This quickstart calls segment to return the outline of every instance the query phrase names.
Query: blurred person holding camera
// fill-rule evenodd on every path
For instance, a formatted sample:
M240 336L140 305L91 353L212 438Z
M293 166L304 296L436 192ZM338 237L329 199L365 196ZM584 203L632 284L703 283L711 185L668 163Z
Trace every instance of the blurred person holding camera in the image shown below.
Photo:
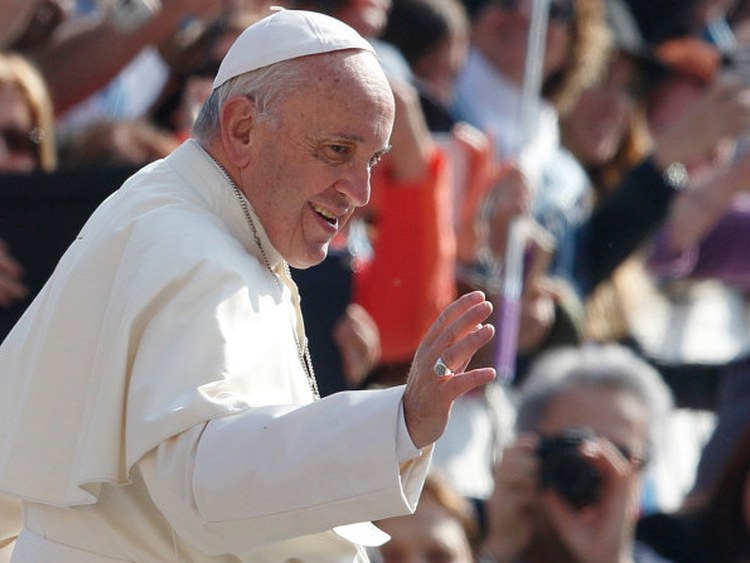
M655 455L660 439L660 422L671 409L672 396L657 372L629 350L616 344L561 348L547 353L536 362L519 390L515 442L506 448L495 470L495 489L485 508L486 531L483 543L483 561L502 563L639 563L664 561L633 539L640 506L641 478L645 465Z
M17 53L0 51L0 127L2 144L0 144L0 172L26 173L37 170L50 171L54 170L57 164L57 158L52 105L46 82L36 66L27 58Z

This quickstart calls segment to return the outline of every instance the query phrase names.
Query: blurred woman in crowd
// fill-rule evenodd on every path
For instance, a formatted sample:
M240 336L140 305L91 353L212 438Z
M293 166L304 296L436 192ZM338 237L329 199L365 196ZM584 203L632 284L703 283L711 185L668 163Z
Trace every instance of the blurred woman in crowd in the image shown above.
M0 52L0 173L25 173L37 170L52 171L57 164L52 105L44 80L35 67L21 55L9 52ZM5 243L0 239L0 307L5 307L26 295L27 290L21 280L22 268L12 257Z
M379 548L379 554L373 554L373 561L378 562L380 557L383 563L471 563L475 561L474 549L478 540L479 530L471 504L455 492L439 474L431 474L426 479L418 507L414 514L382 520L377 523L380 528L390 535L391 539Z
M52 105L46 85L41 75L31 63L21 55L9 52L0 53L0 172L29 172L35 170L52 171L57 163Z

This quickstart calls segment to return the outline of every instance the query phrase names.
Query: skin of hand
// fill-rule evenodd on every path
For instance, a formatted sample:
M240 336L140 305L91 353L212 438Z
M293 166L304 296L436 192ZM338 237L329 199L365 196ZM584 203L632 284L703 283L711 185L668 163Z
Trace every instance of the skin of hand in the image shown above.
M379 330L374 320L365 309L356 303L351 303L347 308L342 316L337 321L333 329L333 338L341 355L345 379L351 387L357 387L379 361L381 352Z
M533 509L537 500L537 490L536 478L539 468L539 463L536 452L539 442L537 436L532 434L520 434L516 441L505 449L501 458L494 469L495 488L486 505L487 531L482 550L493 556L498 563L508 563L515 560L523 551L531 539L534 532Z
M39 0L0 0L0 34L0 48L4 49L8 46L21 35L31 19L39 3Z
M405 182L418 181L425 177L429 169L430 156L435 148L435 143L429 130L421 107L416 89L412 85L394 81L390 81L395 103L396 111L391 140L392 149L386 156L391 173L395 179Z
M482 222L477 220L482 205L488 193L498 181L502 173L494 158L494 151L491 138L472 126L464 123L457 123L451 132L454 145L459 152L465 174L460 192L462 194L456 233L457 255L458 260L466 264L471 264L476 260L484 240L486 229Z
M706 92L686 110L684 115L659 136L653 157L657 166L664 168L673 162L698 163L712 161L708 167L710 171L696 174L691 169L691 189L683 191L674 202L667 223L670 245L673 252L680 253L697 243L715 224L731 204L737 194L748 190L747 176L750 171L750 155L746 152L737 157L735 143L738 136L750 130L750 88L746 81L731 73L722 73ZM718 160L715 156L722 153L724 157ZM728 145L732 150L725 150Z
M527 258L525 262L524 281L519 322L518 347L520 351L527 352L541 345L555 321L555 304L560 298L560 293L556 281L547 275L549 264L554 253L555 241L548 231L528 216L523 224L525 232Z
M581 447L580 452L601 474L603 485L600 501L577 511L553 491L546 491L541 494L542 512L575 559L581 563L632 563L632 540L626 520L636 518L639 496L638 467L623 457L611 442L600 437L596 441L587 443ZM629 508L623 511L623 505Z
M73 18L63 23L47 42L33 52L28 53L35 61L45 78L52 97L56 113L61 113L105 85L147 45L159 45L171 38L175 30L184 23L186 17L195 17L207 20L219 15L224 6L224 0L162 0L162 8L153 18L130 34L122 32L106 19L84 18Z
M555 321L555 303L559 295L555 290L553 281L545 275L534 280L527 280L524 285L521 303L519 322L518 349L522 352L527 352L541 345Z
M682 191L674 201L666 225L669 235L669 243L671 251L677 254L684 252L699 242L716 224L732 204L736 197L742 193L750 193L750 183L746 182L750 174L750 152L746 151L735 161L727 166L721 168L709 177L702 179L689 189Z
M500 563L509 563L529 549L538 527L552 527L573 560L583 563L632 563L630 548L632 541L625 520L636 517L638 502L638 483L636 466L626 460L608 440L600 438L581 447L581 455L599 470L603 480L601 502L578 510L574 509L555 491L540 491L538 483L539 462L536 453L539 442L538 436L531 434L521 434L513 444L504 450L502 459L495 468L495 488L486 506L488 532L482 548ZM625 502L631 510L621 509Z
M735 138L750 129L750 84L731 73L723 73L714 81L705 94L687 108L683 116L657 136L654 158L658 166L663 169L675 162L689 163L694 161L711 157L722 141Z
M492 305L481 291L474 291L463 295L446 307L428 331L417 349L407 380L406 389L403 398L403 409L407 428L415 447L422 448L434 442L445 430L453 402L463 394L494 379L495 371L492 367L479 368L464 372L476 351L490 341L494 335L494 327L489 324L482 324L492 312ZM443 377L437 377L432 369L440 357L454 373Z
M6 243L0 240L0 306L5 307L26 296L29 291L21 281L23 270L20 264L12 257L8 251Z
M512 218L529 213L531 206L531 188L527 179L517 164L512 162L505 162L500 169L498 180L488 196L493 198L491 215L489 221L489 246L495 256L500 260L505 253L509 225Z

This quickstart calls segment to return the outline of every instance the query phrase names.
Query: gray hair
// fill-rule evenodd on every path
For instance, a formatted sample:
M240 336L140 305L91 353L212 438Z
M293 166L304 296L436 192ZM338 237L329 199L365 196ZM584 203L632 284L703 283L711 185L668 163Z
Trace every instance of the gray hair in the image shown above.
M199 140L210 141L218 134L220 125L220 114L223 104L231 97L244 96L252 99L258 107L258 120L271 120L279 118L275 111L280 101L310 80L310 68L302 57L283 61L242 74L229 80L214 90L201 108L192 128L193 135Z
M628 348L617 344L587 344L579 347L564 347L548 352L537 360L519 390L516 429L520 432L537 431L552 401L572 389L583 387L602 387L627 392L640 401L646 410L649 435L646 454L652 452L662 433L662 422L673 406L672 393L656 370Z

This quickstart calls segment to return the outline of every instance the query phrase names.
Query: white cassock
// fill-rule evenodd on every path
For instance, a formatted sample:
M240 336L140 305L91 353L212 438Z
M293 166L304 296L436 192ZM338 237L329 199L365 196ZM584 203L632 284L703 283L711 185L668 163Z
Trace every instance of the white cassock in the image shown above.
M294 333L304 336L296 286L285 275L281 258L254 217L269 263L281 278L281 285L264 263L237 198L218 168L197 142L189 140L168 157L139 172L98 208L60 262L53 276L0 348L0 491L24 499L25 524L15 548L13 562L97 563L113 561L154 562L313 562L366 561L363 545L379 544L385 536L370 523L354 524L414 511L432 451L418 451L407 435L401 404L403 387L374 391L340 393L315 402L299 356Z

